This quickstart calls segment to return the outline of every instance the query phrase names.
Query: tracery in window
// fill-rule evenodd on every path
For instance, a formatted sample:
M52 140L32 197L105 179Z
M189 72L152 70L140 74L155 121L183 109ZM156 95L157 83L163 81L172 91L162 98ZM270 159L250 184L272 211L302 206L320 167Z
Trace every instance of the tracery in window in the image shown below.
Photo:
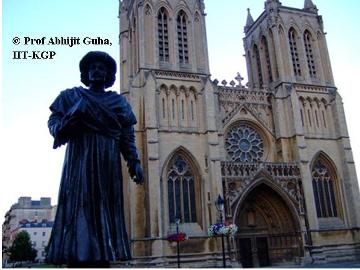
M264 151L264 145L263 140L260 135L256 130L249 126L245 124L241 124L234 127L227 133L225 140L225 148L231 160L235 162L255 162L259 161L263 157Z
M168 16L165 8L163 7L159 10L158 17L158 42L159 60L163 62L169 62L169 48L168 27Z
M301 70L299 56L297 44L296 40L297 36L295 31L294 28L291 28L288 33L289 42L290 52L292 60L294 74L297 76L301 76Z
M309 73L310 77L315 78L316 76L315 60L314 58L312 44L312 38L310 33L307 29L304 33L304 41L306 56Z
M169 223L174 223L178 217L182 222L187 223L192 223L197 222L196 204L195 191L195 181L193 172L191 168L182 155L178 154L173 158L169 171L167 175L168 193Z
M148 3L145 7L145 15L151 15L152 11L150 6L149 5Z
M186 16L185 11L181 10L178 15L177 20L177 26L178 46L179 61L181 64L185 64L189 63L188 46L188 37L187 33Z
M322 218L325 217L338 217L338 212L336 204L336 195L335 197L336 184L334 180L334 176L331 172L329 166L320 157L314 164L312 171L312 182L314 194L315 204L316 206L317 216Z

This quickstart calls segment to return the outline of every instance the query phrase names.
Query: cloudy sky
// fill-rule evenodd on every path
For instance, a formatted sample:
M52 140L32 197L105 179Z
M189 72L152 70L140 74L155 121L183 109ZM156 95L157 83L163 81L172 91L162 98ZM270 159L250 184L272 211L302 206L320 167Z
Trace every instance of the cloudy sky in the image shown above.
M64 147L52 150L53 138L48 134L47 123L49 115L49 106L61 90L74 86L81 86L78 68L78 62L85 53L91 50L103 50L111 54L115 59L119 59L118 34L118 0L54 0L50 1L34 0L2 0L2 7L2 86L1 153L2 157L0 207L1 223L6 211L21 196L30 196L37 200L41 197L52 197L52 203L56 204L64 153ZM360 1L354 0L341 1L313 0L323 18L336 86L343 99L354 156L358 171L360 163L360 131L357 119L360 115L358 77L360 73L360 59L359 55L360 41L357 28L360 24L358 13L360 9ZM246 79L247 75L243 53L243 28L246 20L247 8L250 8L254 19L263 12L264 0L205 0L208 44L212 79L231 81L239 71ZM48 39L58 37L77 37L81 40L85 37L108 39L113 45L106 45L48 46L37 44L35 40L43 38ZM51 59L13 59L25 56L13 51L55 51L56 55ZM303 8L303 0L281 0L284 6ZM118 88L119 83L118 78L113 88ZM20 44L16 45L16 38L19 38ZM24 44L28 36L28 45Z

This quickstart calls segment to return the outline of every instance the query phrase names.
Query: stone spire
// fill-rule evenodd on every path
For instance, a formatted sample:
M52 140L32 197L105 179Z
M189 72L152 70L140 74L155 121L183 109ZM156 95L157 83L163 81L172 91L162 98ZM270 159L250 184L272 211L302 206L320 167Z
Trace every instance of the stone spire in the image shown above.
M268 16L274 16L274 15L278 14L279 7L283 5L282 4L279 0L266 0L265 5L264 3L264 8Z
M278 0L266 0L266 3L276 3L281 5L280 1Z
M266 0L265 4L265 8L268 6L280 6L283 4L278 0Z
M264 3L265 8L264 6L265 9L268 13L273 10L277 10L280 5L281 7L282 3L278 0L266 0L265 5Z
M121 4L125 6L128 6L130 1L128 0L120 0Z
M279 17L279 9L282 5L282 3L278 0L267 0L264 5L265 13L266 11L267 19L268 23L271 27L276 25L278 21Z
M203 14L205 14L205 5L204 0L198 0L198 2L200 9Z
M318 9L317 9L316 5L313 4L312 0L305 0L304 3L304 8L302 8L306 11L313 12L313 13L317 13Z
M254 21L250 12L250 10L248 7L247 12L248 12L247 17L246 24L244 28L244 32L246 33L251 26L254 22Z
M119 10L119 14L121 14L123 12L127 11L128 9L129 4L129 0L120 0Z

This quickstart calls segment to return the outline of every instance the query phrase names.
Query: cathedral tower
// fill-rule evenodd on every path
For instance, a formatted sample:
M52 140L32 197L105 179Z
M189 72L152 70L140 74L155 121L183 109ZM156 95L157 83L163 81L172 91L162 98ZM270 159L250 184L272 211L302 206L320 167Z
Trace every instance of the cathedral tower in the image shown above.
M174 232L176 220L180 220L180 229L186 232L188 236L194 238L192 242L193 249L189 248L182 256L188 253L203 255L210 248L207 233L208 226L216 221L216 213L213 202L222 189L221 184L218 135L216 125L214 87L209 78L209 67L206 36L204 5L203 0L122 0L120 4L120 59L121 91L129 99L138 118L136 129L138 147L141 157L146 179L144 187L138 187L129 183L128 205L133 254L137 256L147 256L152 259L161 258L163 265L175 254L166 239L167 234Z
M323 22L316 6L311 0L305 0L302 9L283 6L279 0L267 0L262 14L254 21L249 10L244 31L244 46L250 87L259 92L268 92L271 97L271 103L273 119L275 151L272 162L296 163L300 171L304 202L304 212L299 214L300 230L306 231L303 240L305 256L311 256L316 260L321 261L339 258L345 255L349 247L354 247L352 254L359 248L359 236L356 229L360 226L359 190L341 97L335 85L326 41ZM336 248L338 255L331 255ZM328 246L336 242L337 246Z
M176 257L176 247L166 240L167 235L175 232L177 220L189 239L181 244L182 263L191 262L188 266L214 267L221 265L222 249L221 240L207 237L207 227L219 221L214 202L220 193L225 200L225 220L238 225L238 233L225 244L230 251L226 256L228 263L240 262L244 267L333 261L357 259L360 255L360 228L359 190L342 101L334 82L322 19L313 0L304 0L303 8L286 7L278 0L266 0L262 14L254 20L249 9L246 19L244 45L249 83L242 86L240 75L236 78L240 83L211 81L210 76L205 23L204 0L121 0L120 5L120 61L121 91L131 103L138 120L135 130L146 181L143 186L137 186L130 181L125 181L126 212L132 253L136 261L146 261L146 266L172 266Z

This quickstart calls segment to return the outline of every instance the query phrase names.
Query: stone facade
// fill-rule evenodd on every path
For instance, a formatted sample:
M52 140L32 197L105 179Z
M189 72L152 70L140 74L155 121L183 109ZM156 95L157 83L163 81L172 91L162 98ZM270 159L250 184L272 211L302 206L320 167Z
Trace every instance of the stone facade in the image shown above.
M3 263L7 258L7 254L6 250L11 247L17 233L21 230L28 230L32 242L39 242L37 245L38 254L37 259L42 261L44 258L42 241L46 241L45 246L49 238L53 220L57 209L51 205L51 198L45 197L40 198L40 200L34 200L30 197L20 197L17 203L13 204L6 214L4 223L2 225L2 231ZM42 235L45 230L45 236ZM39 237L41 238L41 242L40 242ZM34 235L35 230L36 234Z
M282 6L278 0L266 0L264 12L254 21L249 11L246 21L244 43L249 82L244 87L240 76L229 83L210 80L205 21L205 6L203 0L122 0L120 4L120 71L122 92L131 103L138 120L135 130L146 181L142 188L125 180L126 212L132 252L138 265L170 266L176 262L176 247L166 241L166 236L175 230L175 219L180 219L180 229L186 232L190 239L181 243L182 261L189 266L217 266L221 260L221 241L207 237L207 228L219 219L214 203L219 193L225 198L225 218L239 227L237 235L227 240L227 261L235 266L238 262L245 266L261 266L294 263L335 261L359 259L360 241L360 226L359 189L341 98L334 83L321 17L312 1L305 0L303 10Z
M37 256L35 260L38 262L44 262L45 260L46 253L45 249L48 244L50 238L51 232L53 225L53 221L48 221L44 220L40 222L23 220L19 225L13 232L12 235L15 237L20 231L24 231L28 232L33 248L37 250ZM15 238L11 239L14 240Z

